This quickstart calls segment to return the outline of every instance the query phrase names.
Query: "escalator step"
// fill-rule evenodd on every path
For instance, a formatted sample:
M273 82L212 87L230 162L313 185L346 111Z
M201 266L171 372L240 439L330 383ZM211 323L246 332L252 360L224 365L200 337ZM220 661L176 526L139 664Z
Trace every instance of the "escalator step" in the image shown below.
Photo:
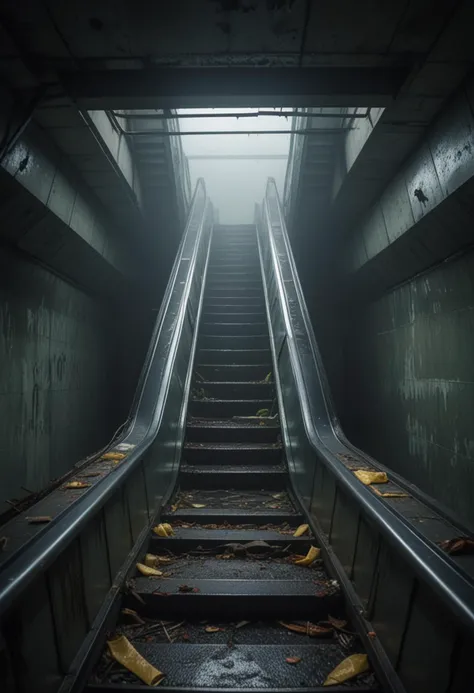
M225 306L221 307L213 306L210 308L208 307L202 317L203 323L217 323L224 319L227 324L232 323L238 324L247 323L264 323L267 330L267 326L265 320L265 312L256 310L245 312L242 306Z
M296 579L292 576L282 580L274 576L261 579L271 571L262 571L260 562L240 561L246 565L238 569L235 564L239 562L237 558L230 561L214 560L214 566L209 559L199 561L208 576L222 574L222 578L196 577L196 566L174 578L135 578L133 588L146 605L141 609L148 617L171 618L176 619L183 618L249 618L253 620L274 617L277 613L281 618L306 619L310 613L312 621L327 619L327 615L342 610L340 593L336 589L329 593L327 575L323 572L318 578L313 570L311 580ZM135 609L137 605L135 597L125 598L125 605ZM191 588L191 592L179 591L184 586ZM221 572L220 566L229 566L230 570ZM234 577L240 573L246 576L240 579Z
M247 399L233 400L211 399L197 399L192 398L189 403L189 411L191 415L206 418L242 416L252 416L262 409L271 409L273 400L269 399Z
M230 306L230 305L258 307L265 311L263 293L259 296L233 296L217 295L212 297L206 296L204 297L203 306L203 310L206 311L209 306Z
M222 443L197 443L187 442L184 447L183 458L187 463L193 464L215 464L217 460L221 464L234 464L241 463L246 465L261 464L274 464L280 461L282 457L282 450L280 445L266 444L253 444L246 442L233 445ZM260 430L264 427L257 427Z
M266 362L250 364L222 364L210 365L202 363L198 363L196 367L196 372L204 379L210 381L225 381L229 382L246 381L262 381L272 370L272 365L270 359Z
M202 321L200 328L204 336L205 335L217 335L221 336L226 335L264 335L268 339L268 328L266 322L246 321L237 322L235 321L227 321L220 316L220 321Z
M244 457L241 464L229 465L217 462L213 464L199 465L182 464L180 470L180 485L182 489L211 489L231 486L234 489L253 489L280 490L285 488L287 480L287 471L284 465L244 465Z
M294 510L268 509L250 510L243 508L214 508L210 509L206 508L184 508L179 509L174 512L165 512L162 516L162 521L172 523L177 520L192 523L194 522L202 524L221 524L225 522L232 524L249 524L253 525L280 524L287 523L299 525L303 520L302 515Z
M228 643L233 628L229 627L221 633L214 633L214 642L195 643L196 634L194 629L188 631L192 642L170 643L137 642L136 648L143 657L158 669L166 673L166 677L159 687L159 691L206 693L228 690L237 693L245 690L266 691L270 693L290 693L302 688L305 693L322 693L328 691L322 685L326 677L348 654L336 641L311 643L287 638L288 642L284 644L261 644L261 639L255 643L241 643L238 630L232 639L238 642L230 648ZM149 690L143 685L127 686L127 682L136 684L138 680L131 674L125 673L114 686L89 685L87 693L95 693L108 691ZM350 682L342 686L332 686L329 690L333 693L341 693L354 690L358 693L374 693L377 689L373 686ZM297 666L291 666L286 661L287 656L295 656L301 659ZM200 628L205 634L205 625Z
M259 364L271 364L271 354L270 349L258 348L260 349L232 349L204 348L199 350L198 355L198 364L203 364L211 366L218 365L236 365Z
M239 382L211 381L205 381L195 380L195 387L200 388L205 391L207 397L221 399L227 399L231 398L236 399L270 399L273 393L273 383L245 381Z
M269 343L269 337L265 334L253 335L255 334L236 334L216 335L214 334L208 335L201 333L198 338L198 344L200 349L247 349L251 350L260 349L265 349Z
M280 432L279 426L273 422L261 425L257 424L245 425L245 422L231 421L224 419L208 420L210 419L201 420L191 418L187 424L187 439L189 443L228 443L246 441L246 443L260 443L260 444L276 442ZM246 459L247 463L253 456L253 454L246 453Z
M222 529L213 530L198 528L179 528L174 528L175 536L168 538L152 537L150 545L151 554L165 549L175 554L188 552L197 546L201 546L205 548L215 548L220 547L227 543L234 543L245 544L256 541L262 541L276 547L284 547L291 545L293 552L299 554L306 554L311 544L312 539L308 536L299 538L293 538L289 529L290 534L282 534L275 531L264 530Z

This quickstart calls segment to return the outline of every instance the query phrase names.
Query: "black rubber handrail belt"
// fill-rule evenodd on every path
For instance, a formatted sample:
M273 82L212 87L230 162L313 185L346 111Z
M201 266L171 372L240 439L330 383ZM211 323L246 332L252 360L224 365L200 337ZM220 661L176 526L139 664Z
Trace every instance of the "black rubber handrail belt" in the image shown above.
M65 511L51 522L22 549L12 556L11 560L5 563L0 574L0 614L4 612L21 593L73 540L131 474L140 462L158 433L173 369L173 365L184 319L197 257L208 210L208 201L203 180L199 178L192 200L186 226L157 319L130 416L131 424L122 440L134 447L119 466L90 489Z
M274 179L269 179L263 207L263 223L267 229L279 300L283 315L291 362L302 410L304 427L308 440L320 459L333 474L341 486L359 505L383 535L423 581L432 588L450 610L470 629L474 629L474 585L456 567L452 562L430 543L424 540L412 526L362 484L356 478L335 456L324 441L332 437L339 443L344 442L341 428L333 408L323 367L296 270L276 185ZM287 292L288 281L283 279L281 248L277 251L273 228L278 228L284 240L285 250L283 260L291 276L290 281L294 286L302 324L298 323L299 339L296 334ZM307 361L303 369L299 341L302 337L312 356L310 369ZM321 392L325 405L325 417L316 411L313 393Z

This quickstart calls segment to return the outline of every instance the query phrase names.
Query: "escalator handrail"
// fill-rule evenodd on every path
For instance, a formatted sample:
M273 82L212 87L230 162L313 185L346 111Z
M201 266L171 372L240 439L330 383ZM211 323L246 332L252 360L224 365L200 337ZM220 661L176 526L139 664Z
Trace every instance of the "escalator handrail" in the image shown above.
M188 261L186 279L182 284L179 305L171 336L165 335L167 353L163 354L165 363L160 378L152 384L157 393L156 404L153 411L149 413L150 422L147 428L141 430L141 440L120 465L112 472L99 481L56 519L51 522L36 536L5 563L0 572L0 614L6 611L29 584L51 564L100 510L123 482L129 477L141 460L158 433L172 371L172 366L186 312L192 279L195 268L200 241L209 210L209 204L203 179L198 179L193 196L187 222L153 332L152 343L148 351L138 388L141 392L135 397L131 414L132 422L125 439L130 437L141 406L142 394L146 387L152 361L158 349L166 315L177 280L180 266L183 261ZM183 252L193 230L193 221L195 233L192 258L183 258ZM196 216L199 212L198 199L205 198L201 214L196 224Z
M305 430L310 444L341 485L376 525L379 530L426 584L434 591L455 615L470 629L474 629L474 586L456 567L451 560L429 542L423 539L409 523L392 511L388 505L378 498L351 473L333 454L325 445L320 434L321 426L339 441L337 430L341 430L332 406L325 374L296 269L276 184L273 179L268 179L263 211L264 223L268 231L270 249L279 299L283 315L291 362L298 390ZM270 215L269 202L271 196L275 199L278 211L278 225L284 240L286 255L284 261L288 263L296 293L303 325L298 328L303 331L306 342L312 355L313 373L303 369L281 267L281 256L277 253ZM316 412L310 393L317 387L321 389L326 408L326 421L321 421L321 415Z

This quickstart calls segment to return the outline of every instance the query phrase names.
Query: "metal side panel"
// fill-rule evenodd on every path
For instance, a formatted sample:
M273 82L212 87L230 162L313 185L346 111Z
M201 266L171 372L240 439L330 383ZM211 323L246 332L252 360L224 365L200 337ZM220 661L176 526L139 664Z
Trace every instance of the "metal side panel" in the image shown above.
M379 677L387 690L414 693L461 690L458 669L465 666L466 647L474 636L474 568L468 556L449 556L436 545L440 539L463 535L462 528L431 499L352 445L345 438L333 409L329 388L297 275L275 183L270 178L264 203L258 211L258 240L275 372L275 384L280 406L282 433L293 488L324 551L333 561L338 578L346 587L348 599L360 617L361 637ZM390 482L381 489L396 495L385 498L360 482L353 474L359 467L386 471Z
M67 496L62 487L57 491L69 501L51 501L52 519L28 534L28 540L21 544L21 532L15 531L15 550L2 552L0 579L0 663L4 665L0 678L0 688L10 693L28 693L32 690L55 693L62 684L67 687L81 668L98 628L111 606L127 565L162 504L170 495L175 484L184 437L187 407L196 342L196 328L200 313L212 231L212 211L203 182L198 181L187 225L155 327L130 415L131 424L111 451L122 453L123 458L101 463L108 472L99 476L91 474L86 489ZM17 520L28 526L23 516ZM29 515L35 515L35 508L30 508ZM8 536L8 525L1 531Z

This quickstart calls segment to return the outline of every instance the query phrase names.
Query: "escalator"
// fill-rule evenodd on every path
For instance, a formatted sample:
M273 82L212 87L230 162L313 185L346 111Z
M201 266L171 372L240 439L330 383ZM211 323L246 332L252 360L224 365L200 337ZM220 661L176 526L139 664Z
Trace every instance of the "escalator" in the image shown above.
M22 515L4 529L8 549L0 554L0 689L13 693L66 693L145 690L146 683L175 691L320 691L338 664L359 665L351 678L330 680L333 690L383 691L389 693L464 693L470 689L470 654L474 640L474 566L471 555L447 555L438 544L465 531L431 500L389 472L386 497L360 482L353 471L385 468L346 441L336 418L298 280L274 183L269 181L264 203L256 212L256 226L212 227L212 209L201 180L196 188L187 225L153 335L127 428L106 454L76 475L83 486L59 489L28 512L48 519L46 524L29 523ZM138 652L148 665L134 672Z
M160 687L179 689L292 689L319 690L331 671L349 655L358 652L356 639L343 633L348 629L343 598L337 582L331 579L320 559L305 567L294 563L296 555L301 561L316 541L308 532L298 539L292 535L305 520L291 493L283 451L272 374L272 362L255 228L221 227L214 230L200 325L187 431L177 490L158 521L174 529L169 538L152 533L141 559L167 576L143 577L138 569L130 584L131 593L123 600L120 620L113 637L124 634L143 657L167 674ZM90 680L88 691L100 691L105 683L118 692L137 682L136 676L113 664L107 646ZM371 674L356 683L358 691L379 690ZM340 641L328 620L332 617L343 624ZM319 638L308 636L310 631L322 633ZM304 633L289 629L295 623Z

